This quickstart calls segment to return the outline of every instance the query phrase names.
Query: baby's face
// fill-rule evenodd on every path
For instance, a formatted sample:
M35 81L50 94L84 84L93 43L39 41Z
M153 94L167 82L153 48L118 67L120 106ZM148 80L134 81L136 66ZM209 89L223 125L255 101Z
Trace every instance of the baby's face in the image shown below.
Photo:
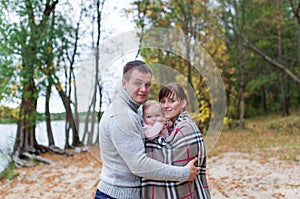
M158 106L151 106L149 107L148 107L144 110L143 119L146 124L151 125L155 125L153 124L157 121L162 122L163 120L163 116L161 110L162 109Z

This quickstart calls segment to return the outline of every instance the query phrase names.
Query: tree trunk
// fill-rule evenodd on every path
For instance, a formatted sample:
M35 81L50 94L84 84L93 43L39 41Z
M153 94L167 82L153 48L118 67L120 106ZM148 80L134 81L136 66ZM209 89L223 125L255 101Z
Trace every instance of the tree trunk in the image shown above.
M241 108L239 120L240 120L239 125L240 129L244 129L245 127L244 121L245 109L245 103L244 90L245 86L243 85L245 85L244 72L244 68L242 65L241 74L241 81L239 85L240 85L241 106Z
M268 113L267 101L265 100L267 100L266 95L266 90L264 85L261 90L261 94L262 102L263 113L266 114Z
M298 62L300 65L300 2L299 2L295 4L294 4L293 0L289 0L290 5L291 9L292 12L297 23L298 27L296 31L297 36L297 40L298 54Z
M24 166L24 162L20 160L23 154L28 152L30 153L39 154L44 151L37 142L35 138L36 116L37 94L37 90L35 86L33 78L32 78L24 84L24 91L23 89L22 99L17 126L17 134L13 152L13 158L14 162L18 165ZM32 165L27 165L30 166Z
M297 55L298 65L300 65L300 12L299 7L300 9L300 3L298 3L297 7L293 4L292 0L290 0L290 4L293 12L294 14L295 19L296 19L298 27L297 25L297 29L296 31L297 39L297 50L298 48ZM300 89L298 86L297 99L297 105L300 105Z
M236 119L236 121L239 117L240 108L241 100L241 91L238 92L238 97L235 108L235 114L234 119Z
M86 113L85 121L84 134L83 132L82 142L85 143L86 143L86 137L87 137L89 133L88 126L89 128L89 124L87 123L89 123L90 111L90 105Z
M245 95L244 97L245 89L245 84L246 86L245 79L245 65L243 51L243 47L241 41L242 41L241 38L238 38L237 45L237 58L239 66L239 72L240 76L239 81L239 87L241 107L239 119L239 125L240 129L244 129L245 127L244 121L245 109Z
M70 129L72 129L73 135L73 141L72 145L75 146L82 146L82 142L80 142L78 131L75 120L72 113L71 105L71 101L64 91L59 83L59 81L55 81L57 82L54 84L59 94L65 108L66 112L66 139L65 148L67 149L71 147L71 146L69 143L69 133Z
M297 104L299 107L300 103L300 88L298 86L297 99Z
M188 89L187 88L188 95L190 100L193 99L194 95L193 88L194 90L194 86L192 80L192 68L190 54L191 48L190 44L191 40L186 34L185 39L186 46L185 44L186 50L186 56L188 60L187 59L188 71L187 78L187 82L191 87L193 89L189 89L189 87L187 87ZM190 104L191 110L191 112L194 112L196 109L195 104L193 103Z
M100 134L99 129L100 122L102 115L102 92L103 88L101 83L99 81L99 93L100 97L99 102L99 110L97 116L97 125L98 123L97 134L95 144L99 144L99 132Z
M97 98L97 94L99 83L99 79L100 75L99 70L100 48L101 30L102 13L104 6L105 0L101 1L97 0L96 5L97 3L97 39L96 43L95 62L95 80L94 84L92 101L91 102L88 113L91 113L87 114L85 122L85 130L84 134L88 136L87 139L87 145L91 145L93 142L94 132L96 120L96 110ZM91 123L89 121L90 114L91 114ZM89 124L91 124L91 127L89 130Z
M279 76L279 80L280 96L281 112L281 114L283 117L288 116L288 108L286 102L287 104L286 95L286 83L285 78L283 73L280 73Z
M282 19L281 12L281 0L277 0L277 23L278 41L278 58L279 62L282 62L282 32L281 17ZM280 90L280 100L282 116L286 116L288 115L288 111L286 101L286 83L285 78L283 73L281 73L279 78Z
M48 138L48 142L49 146L55 146L55 145L52 129L51 125L50 108L49 101L50 103L51 87L52 87L51 83L48 82L47 89L46 87L46 92L45 109L45 115L47 131Z

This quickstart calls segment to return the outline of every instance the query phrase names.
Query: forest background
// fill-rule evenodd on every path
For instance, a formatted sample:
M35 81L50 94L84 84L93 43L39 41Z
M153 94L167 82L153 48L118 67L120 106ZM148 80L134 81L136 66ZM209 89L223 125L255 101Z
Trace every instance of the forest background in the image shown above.
M97 144L98 124L104 109L103 104L109 104L112 99L113 81L120 77L113 72L121 70L123 65L106 73L100 70L100 60L101 42L105 41L102 26L106 0L83 1L75 5L71 1L45 0L41 1L37 0L11 1L5 0L0 2L0 49L0 122L5 123L13 123L17 124L16 137L11 157L14 165L27 166L32 159L48 162L37 155L50 150L64 155L67 149L80 146ZM198 45L203 47L214 61L221 75L226 93L226 116L223 123L229 128L245 128L249 118L277 113L283 117L299 113L300 98L300 3L296 0L272 0L213 0L183 1L179 0L161 1L143 1L131 1L129 7L123 11L133 19L134 24L141 30L137 36L142 46L144 34L152 27L158 27L175 30L186 35L186 42L180 47L189 55L187 59L168 51L142 48L135 52L136 56L150 64L157 63L169 66L186 78L182 80L175 76L171 77L163 73L153 78L179 82L192 87L197 100L197 106L191 106L192 116L199 124L204 135L210 125L212 101L205 80L193 66L197 59L190 54L192 46ZM91 52L88 56L92 61L92 84L89 95L85 96L88 102L87 110L79 111L78 90L79 69L85 64L84 52ZM66 128L61 132L66 136L64 149L58 148L54 141L51 122L56 119L64 119ZM36 127L38 121L45 121L47 125L48 146L40 145L36 139ZM50 103L53 95L58 95L63 105L62 113L52 113ZM40 98L44 98L44 112L37 112L37 103ZM82 137L79 136L79 123L84 123L84 133ZM292 133L299 134L299 123L294 123ZM153 85L152 95L156 96L160 85ZM11 104L16 105L12 109Z

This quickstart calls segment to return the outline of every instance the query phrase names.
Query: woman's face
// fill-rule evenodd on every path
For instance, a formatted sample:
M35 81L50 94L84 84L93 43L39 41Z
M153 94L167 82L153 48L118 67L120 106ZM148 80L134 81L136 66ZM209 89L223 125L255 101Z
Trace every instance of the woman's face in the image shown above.
M177 98L176 94L174 94L169 97L162 98L160 101L161 107L163 111L165 119L169 119L174 122L176 119L181 113L187 104L186 100L181 100Z

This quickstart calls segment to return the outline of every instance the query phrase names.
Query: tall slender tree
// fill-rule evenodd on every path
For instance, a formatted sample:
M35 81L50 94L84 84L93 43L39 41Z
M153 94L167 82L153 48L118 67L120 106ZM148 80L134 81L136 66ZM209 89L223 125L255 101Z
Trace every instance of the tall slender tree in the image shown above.
M102 15L104 7L105 1L106 0L97 0L96 3L96 27L97 27L96 32L97 32L96 36L95 57L95 72L93 89L92 98L86 115L84 132L83 141L85 141L85 137L87 136L87 144L90 145L94 142L93 141L95 130L96 121L98 123L100 122L102 101L102 88L101 75L99 70L100 48L101 31ZM99 98L100 103L98 104L97 101L97 97L99 91ZM97 105L99 105L99 110L97 114L96 113L96 109ZM98 116L98 120L97 121L96 116ZM96 142L98 142L98 139L96 139ZM91 118L91 123L90 121Z

